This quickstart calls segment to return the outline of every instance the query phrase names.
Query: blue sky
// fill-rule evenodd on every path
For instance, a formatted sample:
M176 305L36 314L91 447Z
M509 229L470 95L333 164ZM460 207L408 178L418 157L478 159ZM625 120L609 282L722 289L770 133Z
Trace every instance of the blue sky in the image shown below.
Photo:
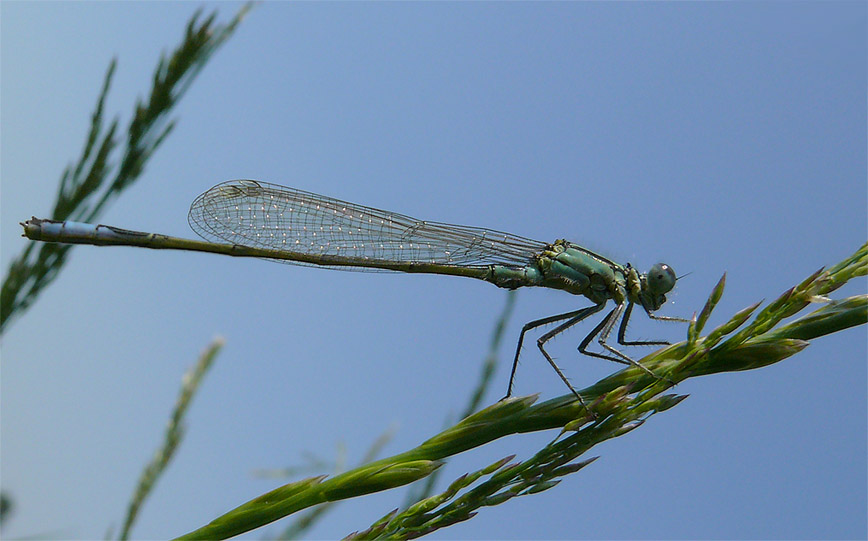
M700 309L719 276L727 271L727 290L710 325L759 299L770 299L821 267L842 260L866 241L866 5L862 3L278 3L258 5L202 72L176 111L180 122L140 179L100 220L121 227L190 237L185 212L196 195L222 180L251 177L432 220L495 228L546 241L563 237L644 269L661 259L686 274L661 314L687 316ZM0 380L2 485L18 506L3 535L96 538L119 525L140 470L159 442L182 374L215 334L228 341L190 411L186 442L143 510L136 537L161 538L182 534L276 485L251 472L301 463L307 451L329 460L343 444L352 463L388 425L400 427L385 453L394 454L425 440L461 409L475 381L506 292L481 282L447 277L337 272L207 255L79 246L58 280L3 336ZM804 353L762 370L689 380L676 389L691 398L632 433L592 450L603 458L547 493L492 508L434 538L865 538L866 527L866 331L862 327L817 340ZM26 245L17 222L48 213L61 171L79 153L105 69L113 56L120 61L106 110L127 120L134 98L145 94L159 53L175 46L198 3L1 3L0 150L2 268ZM364 527L402 502L403 493L392 492L342 504L311 536L332 539ZM523 322L584 306L586 301L556 291L521 291L502 352L505 363ZM549 432L508 439L457 457L447 467L446 480L512 453L524 459L556 434ZM592 383L618 367L579 356L574 349L591 325L556 339L550 349L578 387ZM526 349L515 386L518 394L562 395L562 384L531 347ZM641 338L683 339L685 329L636 318L630 332ZM505 390L509 367L500 366L490 402ZM864 279L834 293L836 298L866 292ZM205 3L228 20L240 4Z

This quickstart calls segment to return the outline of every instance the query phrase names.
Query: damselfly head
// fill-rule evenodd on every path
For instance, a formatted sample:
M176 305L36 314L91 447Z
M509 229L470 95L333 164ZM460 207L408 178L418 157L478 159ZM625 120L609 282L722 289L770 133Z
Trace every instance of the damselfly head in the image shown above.
M647 286L650 292L656 294L663 294L667 293L673 289L677 279L674 271L669 265L662 263L656 263L646 275L646 280Z
M658 310L666 301L665 294L673 289L677 279L675 272L671 267L663 263L657 263L644 275L642 292L640 295L641 303L646 310L651 311Z

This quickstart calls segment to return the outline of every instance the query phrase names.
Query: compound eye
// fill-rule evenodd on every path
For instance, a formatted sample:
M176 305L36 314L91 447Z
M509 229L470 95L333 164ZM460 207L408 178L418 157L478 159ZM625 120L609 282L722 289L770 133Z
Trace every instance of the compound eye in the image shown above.
M650 291L657 295L662 295L672 290L676 281L676 275L673 269L665 263L656 263L646 275L647 285Z

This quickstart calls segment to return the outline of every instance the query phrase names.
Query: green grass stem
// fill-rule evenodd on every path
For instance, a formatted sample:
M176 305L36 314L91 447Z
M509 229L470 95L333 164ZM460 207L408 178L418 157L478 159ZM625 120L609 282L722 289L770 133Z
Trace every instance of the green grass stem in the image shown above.
M327 479L324 475L285 485L238 507L179 539L217 539L242 534L295 512L326 501L348 498L407 484L434 473L446 458L512 434L559 429L553 440L530 459L511 464L512 456L460 477L444 491L408 506L404 511L391 511L367 529L350 535L355 538L414 538L473 517L483 507L502 504L516 497L538 493L555 487L561 478L580 470L594 459L575 460L597 444L641 427L650 416L668 410L683 401L687 395L663 394L674 385L690 377L752 369L772 364L798 353L808 345L810 340L868 322L868 294L824 303L825 295L855 277L868 275L868 243L849 258L825 271L816 272L757 313L758 303L740 311L704 337L698 336L723 291L724 279L714 288L705 307L688 330L688 340L657 351L641 360L642 364L663 378L659 380L632 365L580 391L597 418L593 418L571 394L537 404L537 396L518 397L501 401L470 415L412 449ZM824 304L807 315L781 326L781 321L817 301Z
M121 141L117 134L119 121L116 117L106 125L104 106L117 64L116 58L111 61L104 77L81 156L62 173L51 216L55 220L95 221L108 204L139 179L147 162L174 128L176 120L168 117L211 56L232 34L252 5L248 3L225 25L215 24L216 11L200 22L201 12L197 12L187 24L183 41L172 53L159 59L148 98L135 103L124 143L121 147L117 166L112 165L112 158ZM41 291L53 281L64 264L72 245L53 243L30 243L11 263L0 290L0 335L14 318L21 315L36 299Z
M133 525L142 506L151 492L156 482L165 470L175 453L184 435L184 426L183 421L193 397L196 393L202 380L225 342L219 337L214 339L200 356L197 362L183 377L181 390L167 426L163 443L143 470L128 507L125 520L119 536L123 540L128 539Z

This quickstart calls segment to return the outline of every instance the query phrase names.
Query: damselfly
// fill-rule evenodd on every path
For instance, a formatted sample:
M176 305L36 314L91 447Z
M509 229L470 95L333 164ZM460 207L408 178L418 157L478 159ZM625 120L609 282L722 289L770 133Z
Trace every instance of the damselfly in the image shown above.
M629 265L622 265L566 240L545 243L495 230L426 221L281 186L250 180L238 180L218 184L195 199L188 214L191 228L208 242L126 230L110 226L46 220L34 218L23 223L25 237L35 240L76 244L115 245L208 252L234 256L264 258L280 262L348 270L443 274L477 278L507 289L532 286L547 287L586 297L595 304L589 307L525 323L519 335L506 395L510 396L525 333L544 324L561 323L537 339L538 349L574 395L585 405L581 397L544 347L550 339L601 310L612 300L616 305L577 347L582 354L638 367L654 376L650 370L606 342L620 320L616 341L622 345L667 345L666 341L626 341L624 332L636 303L654 320L680 321L684 319L654 315L676 283L674 269L661 262L642 275ZM594 337L607 353L592 352L587 349Z

